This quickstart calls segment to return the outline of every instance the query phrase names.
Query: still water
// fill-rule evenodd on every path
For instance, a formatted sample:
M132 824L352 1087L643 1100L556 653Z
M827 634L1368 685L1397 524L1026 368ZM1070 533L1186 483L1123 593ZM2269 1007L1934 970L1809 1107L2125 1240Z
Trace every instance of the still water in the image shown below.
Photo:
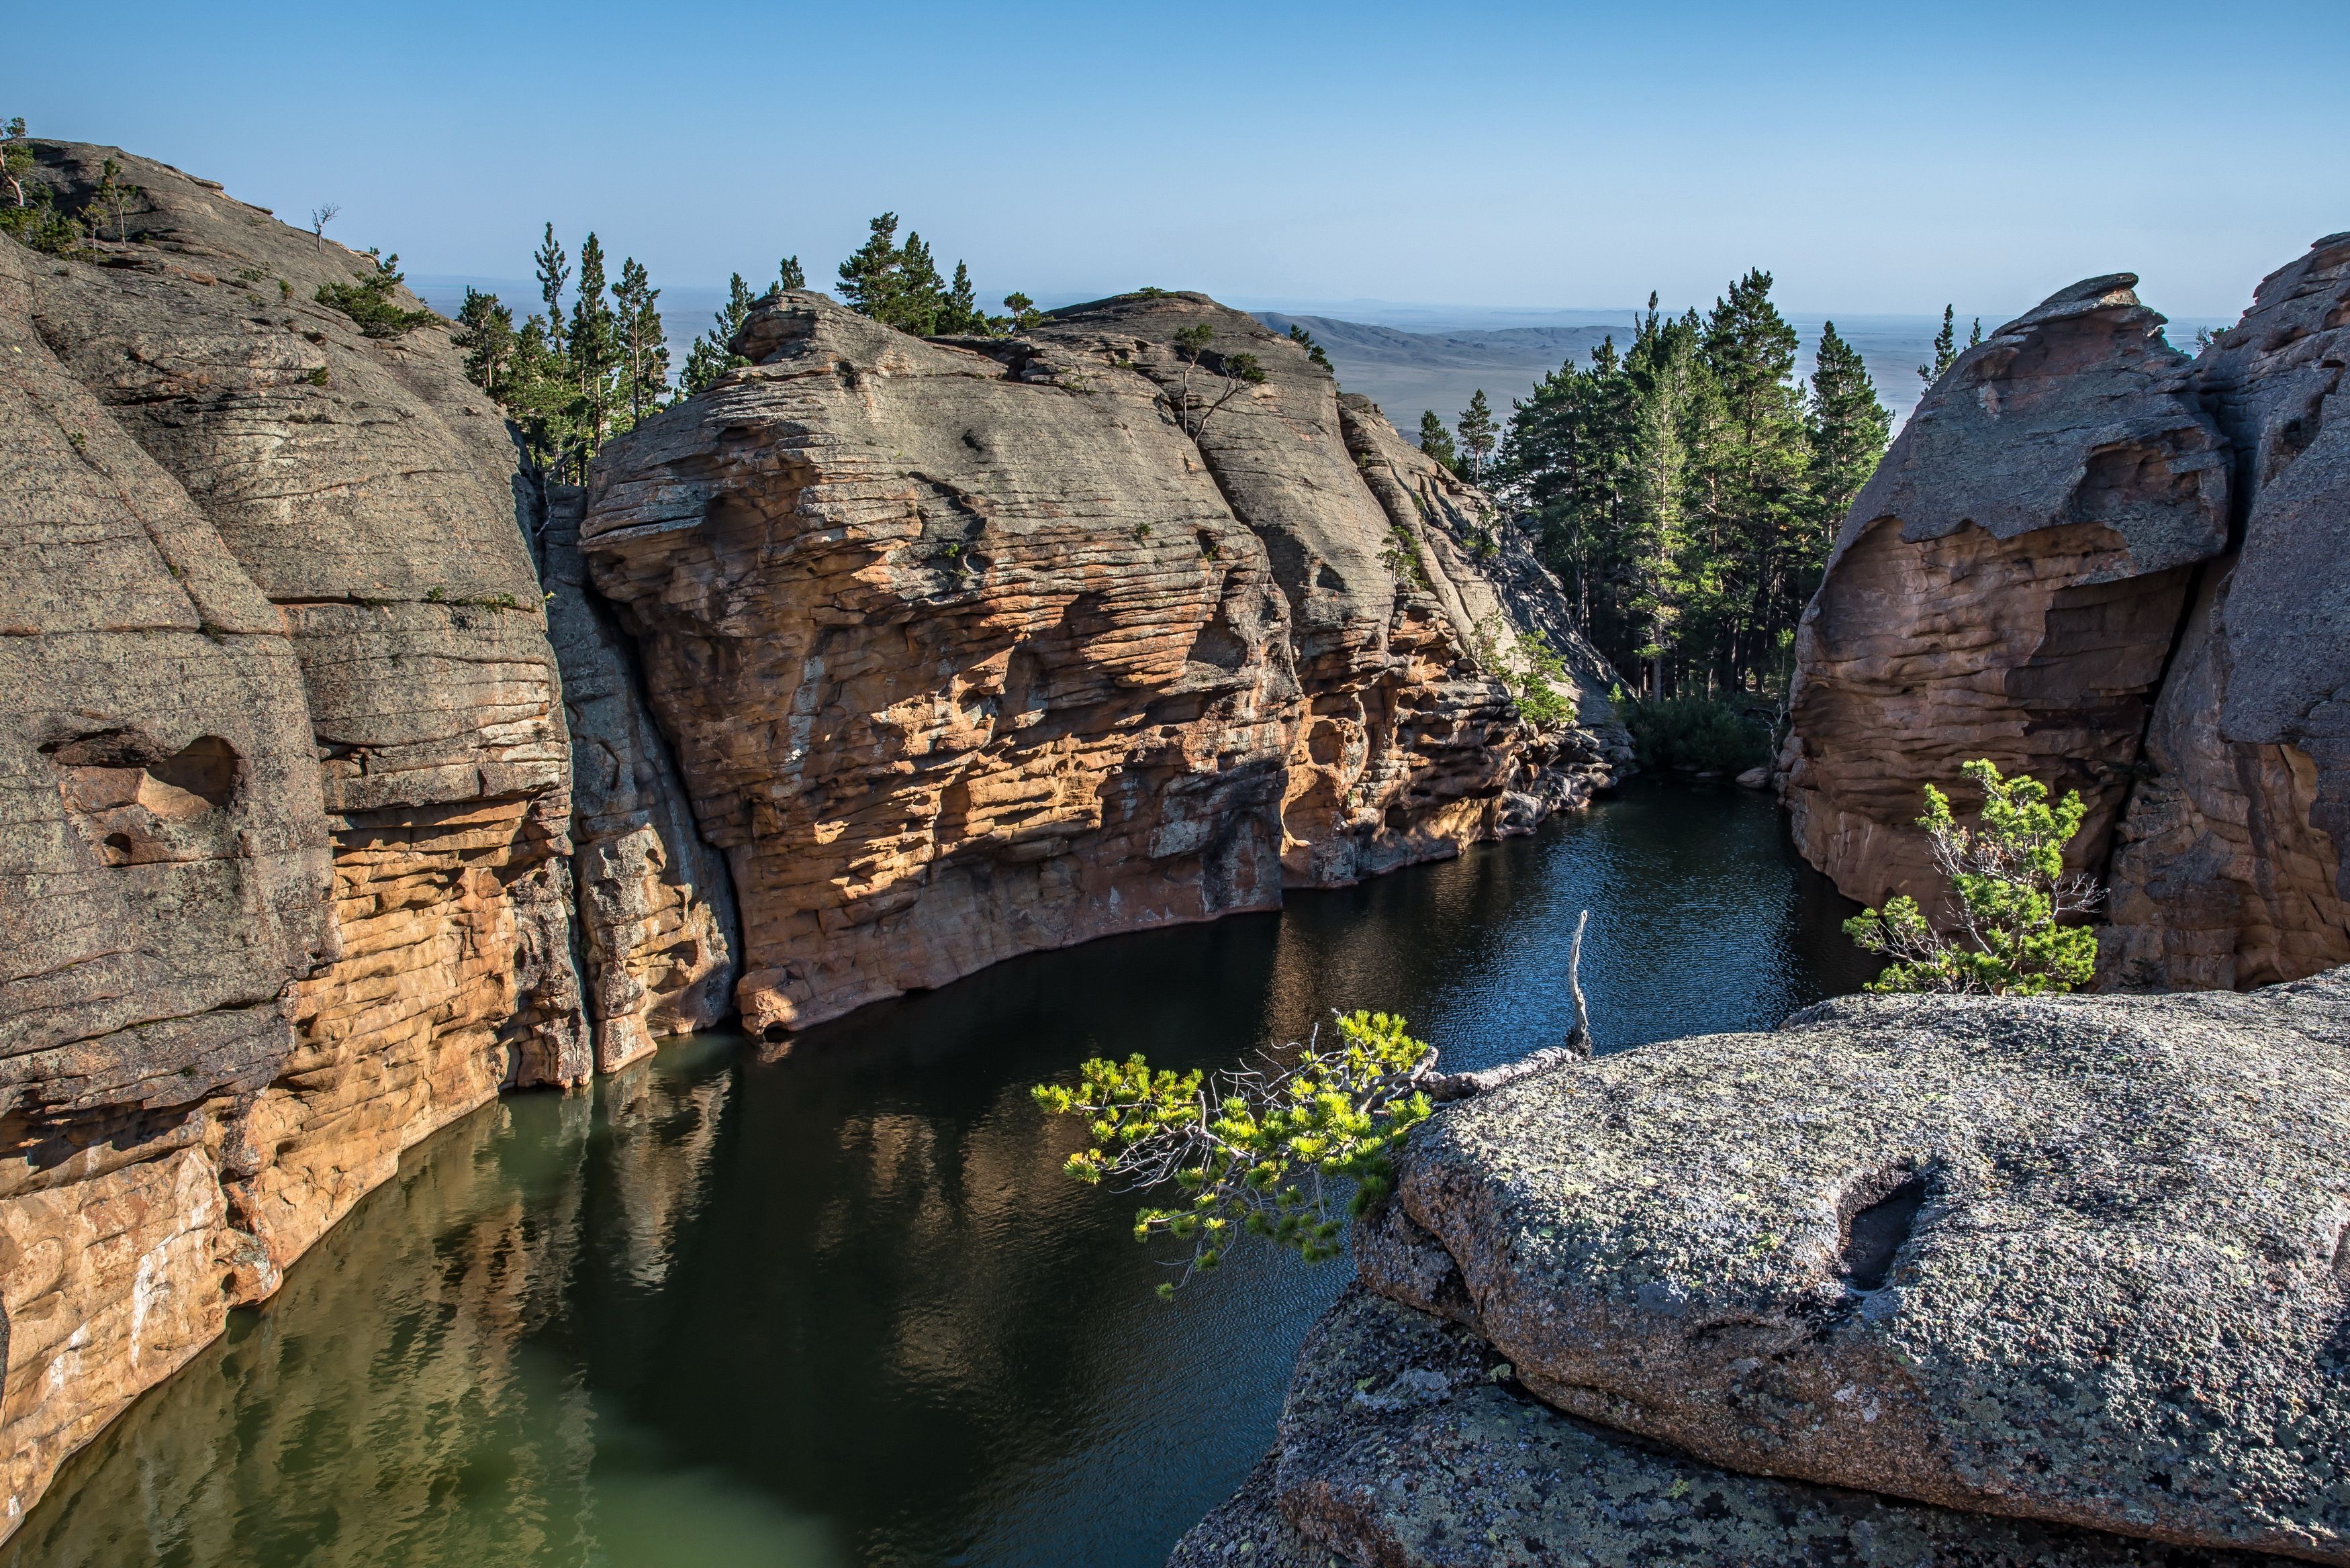
M1646 785L1526 838L1338 892L1295 896L1284 912L1108 940L1024 961L808 1032L777 1060L735 1036L686 1043L586 1094L511 1096L431 1139L290 1273L285 1288L80 1453L0 1558L10 1568L63 1565L561 1565L1153 1564L1267 1447L1296 1345L1348 1272L1243 1250L1168 1304L1152 1293L1162 1270L1128 1232L1134 1199L1070 1182L1058 1169L1077 1127L1046 1123L1025 1090L1089 1054L1141 1051L1170 1065L1222 1064L1255 1045L1299 1037L1333 1006L1402 1011L1455 1068L1492 1064L1559 1040L1569 1019L1564 963L1576 909L1592 909L1583 973L1602 1051L1694 1032L1763 1026L1867 973L1836 925L1853 909L1793 857L1768 800L1731 790Z

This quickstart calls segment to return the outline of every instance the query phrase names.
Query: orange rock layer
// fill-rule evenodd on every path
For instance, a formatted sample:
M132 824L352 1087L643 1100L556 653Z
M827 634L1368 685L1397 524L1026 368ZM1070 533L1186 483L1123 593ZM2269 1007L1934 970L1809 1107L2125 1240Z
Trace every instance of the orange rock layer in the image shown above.
M1336 389L1299 348L1199 296L1133 296L1069 312L1024 338L923 342L853 315L817 295L794 295L753 317L739 347L757 362L608 448L592 483L580 547L640 645L650 702L671 734L702 834L729 855L743 927L743 1018L772 1037L887 995L939 985L1003 958L1109 933L1277 905L1284 885L1333 885L1517 829L1610 775L1603 742L1584 728L1525 723L1505 682L1534 629L1467 545L1483 504ZM1583 680L1562 690L1571 705L1598 685L1595 660L1553 620ZM1558 599L1556 583L1513 556L1518 597ZM1176 339L1204 326L1207 348Z

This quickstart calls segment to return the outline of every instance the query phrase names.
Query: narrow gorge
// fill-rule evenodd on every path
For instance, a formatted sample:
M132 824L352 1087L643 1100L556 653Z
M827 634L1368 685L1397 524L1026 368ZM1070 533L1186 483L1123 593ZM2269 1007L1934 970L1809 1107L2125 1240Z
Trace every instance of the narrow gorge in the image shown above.
M321 300L375 263L172 168L110 149L38 140L36 177L70 205L92 202L111 160L138 181L140 208L69 255L0 242L8 439L6 869L0 871L0 1042L9 1152L0 1181L0 1305L6 1332L0 1466L13 1530L67 1456L256 1301L419 1141L509 1088L575 1086L735 1014L770 1041L878 998L938 986L1012 954L1280 903L1284 888L1332 887L1531 827L1614 780L1630 751L1559 587L1493 512L1287 340L1200 296L1150 291L1067 311L1014 338L922 341L798 293L772 299L737 344L753 364L612 444L582 492L542 482L436 322L381 335ZM1189 400L1202 358L1249 354L1264 375L1212 412Z
M2077 283L1952 356L1849 508L1789 646L1788 663L1769 796L1711 778L1642 791L1622 691L1539 548L1545 528L1403 437L1313 346L1201 294L1153 288L921 337L785 280L739 310L727 367L553 476L392 265L120 149L23 137L6 140L57 210L111 212L68 246L2 238L0 693L0 1542L248 1551L235 1433L309 1424L304 1356L239 1336L280 1306L338 1325L321 1378L392 1381L428 1316L499 1321L431 1365L426 1409L317 1417L361 1485L447 1528L408 1560L492 1560L557 1498L585 1516L613 1450L793 1428L754 1457L837 1490L921 1491L929 1422L959 1410L989 1529L1140 1531L1132 1489L1191 1521L1247 1467L1183 1436L1277 1387L1261 1324L1305 1336L1271 1453L1176 1549L1176 1568L1686 1563L1962 1568L2265 1568L2350 1556L2350 234L2319 239L2190 358L2122 273ZM1086 1055L1142 1050L1172 1075L1304 1034L1385 984L1435 1016L1458 1090L1357 1193L1353 1281L1230 1296L1178 1352L1098 1303L1101 1238L1024 1089ZM1874 969L1838 933L1851 903L1947 897L1918 810L1978 757L2084 797L2069 865L2105 882L2094 994L1852 997ZM1108 1443L1064 1403L1018 1435L1002 1390L1066 1362L1132 1378L1122 1454L1083 1500L998 1495L997 1449L1064 1480ZM412 1287L378 1338L346 1323L377 1287L320 1269L366 1222L413 1214L434 1231L351 1243ZM209 1345L260 1391L208 1383L192 1441L159 1403ZM1589 972L1618 1009L1535 1072L1480 1074L1557 1044ZM461 1462L432 1451L480 1380L505 1401ZM125 1446L93 1488L97 1523L57 1509L111 1431ZM703 1449L674 1462L712 1498L743 1480ZM980 1560L959 1518L907 1547ZM782 1509L723 1517L762 1551ZM1779 631L1813 578L1783 573Z

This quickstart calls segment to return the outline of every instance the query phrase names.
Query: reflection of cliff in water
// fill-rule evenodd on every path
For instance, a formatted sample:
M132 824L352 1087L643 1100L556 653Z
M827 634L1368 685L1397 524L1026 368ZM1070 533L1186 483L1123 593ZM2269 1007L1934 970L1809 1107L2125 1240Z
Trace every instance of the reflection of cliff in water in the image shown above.
M5 1552L0 1568L471 1564L1022 1564L1149 1568L1263 1454L1304 1332L1349 1275L1244 1249L1166 1305L1155 1253L1130 1240L1134 1198L1072 1183L1060 1168L1081 1128L1044 1121L1025 1091L1089 1054L1140 1053L1181 1068L1304 1035L1336 1003L1404 1012L1461 1068L1491 1064L1556 1040L1566 1021L1565 945L1578 908L1594 910L1583 966L1602 1049L1705 1029L1758 1026L1859 977L1820 878L1794 863L1769 801L1742 793L1642 787L1532 837L1253 914L1022 959L806 1032L783 1054L733 1038L678 1045L584 1094L513 1097L447 1129L289 1275L286 1291L94 1444Z
M0 1554L9 1568L73 1563L373 1564L649 1560L641 1547L736 1558L797 1538L820 1548L821 1532L766 1503L671 1469L652 1435L629 1430L546 1343L593 1232L615 1273L656 1288L667 1271L666 1239L705 1180L726 1087L723 1075L683 1078L639 1067L605 1083L599 1095L525 1096L487 1106L411 1153L401 1172L289 1274L284 1293L257 1312L233 1314L227 1335L114 1425L68 1467L54 1495ZM838 1560L819 1549L802 1561Z

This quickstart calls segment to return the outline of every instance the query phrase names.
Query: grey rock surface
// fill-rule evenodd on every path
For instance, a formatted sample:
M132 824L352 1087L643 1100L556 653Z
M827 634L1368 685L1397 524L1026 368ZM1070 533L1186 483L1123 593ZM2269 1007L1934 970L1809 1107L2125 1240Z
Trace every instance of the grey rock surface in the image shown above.
M563 694L572 750L573 871L599 1071L609 1072L652 1051L656 1038L704 1030L731 1015L742 939L728 872L722 856L702 839L666 739L651 717L633 648L590 583L577 539L585 494L573 486L550 486L537 547L547 592L548 635L563 674Z
M1584 1563L1607 1568L1669 1563L1747 1568L1872 1564L1872 1568L2139 1568L2274 1564L2277 1559L2171 1549L2099 1532L1970 1514L1855 1491L1726 1471L1640 1439L1558 1414L1517 1385L1512 1366L1472 1333L1357 1287L1349 1290L1309 1335L1285 1404L1272 1477L1258 1471L1233 1501L1189 1536L1172 1562L1189 1566L1233 1562L1244 1543L1281 1563L1313 1562L1315 1548L1379 1568L1471 1568Z
M1405 1214L1452 1260L1471 1320L1529 1387L1561 1410L1669 1442L1721 1466L2184 1543L2350 1562L2350 1372L2343 1260L2350 1227L2350 971L2256 992L2148 998L1920 998L1840 1001L1801 1013L1780 1032L1676 1040L1533 1076L1446 1111L1409 1148L1398 1195ZM1444 1273L1405 1235L1361 1258L1370 1284L1444 1310Z
M1183 1536L1167 1560L1167 1568L1354 1568L1353 1563L1301 1533L1279 1510L1274 1477L1279 1456L1276 1452L1260 1460L1231 1499L1220 1505Z
M2211 566L2182 633L2147 741L2152 775L2134 794L2112 867L2111 926L2101 941L2101 968L2111 984L2152 989L2259 985L2350 961L2350 234L2334 234L2262 282L2245 317L2206 349L2195 365L2197 388L2234 445L2238 549Z
M2195 567L2229 546L2230 444L2199 401L2189 361L2162 338L2163 318L2137 301L2130 275L2114 275L2066 288L1960 357L1928 393L1848 513L1819 587L1800 622L1780 773L1799 848L1848 896L1873 906L1904 892L1933 909L1945 895L1917 820L1927 784L1952 787L1964 763L1980 757L2084 796L2090 812L2070 851L2076 870L2102 867L2136 773L2147 711L2194 586Z

